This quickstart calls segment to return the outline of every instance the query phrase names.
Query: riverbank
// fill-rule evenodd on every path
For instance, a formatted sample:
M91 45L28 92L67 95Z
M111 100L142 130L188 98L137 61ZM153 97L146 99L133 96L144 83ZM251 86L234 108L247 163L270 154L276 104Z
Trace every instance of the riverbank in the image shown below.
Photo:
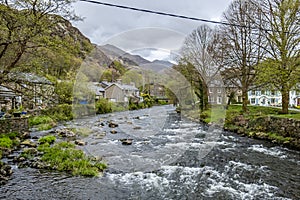
M279 114L280 109L271 107L251 106L248 107L249 111L245 114L242 110L242 107L239 105L230 105L226 111L222 106L217 106L211 109L200 114L198 111L193 111L188 113L189 117L191 117L195 119L199 119L205 123L210 124L216 124L220 126L227 131L231 131L238 134L257 139L266 140L270 141L273 143L287 147L293 149L300 150L300 111L293 110L288 114Z

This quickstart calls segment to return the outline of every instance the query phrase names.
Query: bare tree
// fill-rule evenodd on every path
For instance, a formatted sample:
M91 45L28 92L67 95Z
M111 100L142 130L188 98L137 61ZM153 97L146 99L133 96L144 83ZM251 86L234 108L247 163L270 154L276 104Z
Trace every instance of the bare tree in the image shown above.
M227 82L234 85L242 91L243 111L247 112L248 96L248 91L255 81L256 75L255 66L259 64L264 54L264 41L261 33L261 29L257 28L253 28L253 17L256 16L255 19L260 20L260 14L254 4L249 1L239 0L234 0L231 4L226 12L224 13L223 18L224 22L231 25L224 25L219 27L219 37L222 38L219 47L219 62L222 67L222 72Z
M257 24L265 30L263 33L269 45L265 49L267 52L265 61L256 69L259 71L259 82L263 83L267 83L280 91L282 95L282 113L288 113L289 99L289 91L300 82L300 9L300 0L252 0L260 10L263 16L263 23Z
M197 89L195 93L200 100L200 109L202 110L207 108L208 104L208 87L217 76L219 72L219 68L214 60L214 51L217 44L217 35L215 30L206 25L201 25L189 35L186 38L181 51L182 56L180 62L184 66L186 66L184 71L190 71L186 74L191 74L194 80L190 80Z

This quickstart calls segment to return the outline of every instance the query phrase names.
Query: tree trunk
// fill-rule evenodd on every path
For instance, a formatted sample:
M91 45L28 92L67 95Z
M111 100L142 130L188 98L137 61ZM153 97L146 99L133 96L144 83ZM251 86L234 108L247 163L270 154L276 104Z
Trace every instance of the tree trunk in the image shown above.
M288 114L289 102L289 91L284 91L280 92L282 93L282 114Z
M247 107L248 101L248 95L247 90L242 90L242 108L243 112L247 112L248 111Z

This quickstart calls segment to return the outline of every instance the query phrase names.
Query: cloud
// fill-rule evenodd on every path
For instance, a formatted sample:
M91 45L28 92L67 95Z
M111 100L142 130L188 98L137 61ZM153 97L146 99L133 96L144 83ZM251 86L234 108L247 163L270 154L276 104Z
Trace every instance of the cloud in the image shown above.
M99 45L110 44L114 45L126 51L135 52L150 60L159 59L173 61L174 56L172 52L178 52L186 36L203 23L198 21L193 21L158 15L121 9L83 2L74 3L75 12L84 18L84 20L73 24L94 43ZM105 0L107 3L123 5L139 8L199 18L220 21L222 14L232 0L217 0L203 1L187 0L183 1L175 0L140 0L136 1L112 0Z

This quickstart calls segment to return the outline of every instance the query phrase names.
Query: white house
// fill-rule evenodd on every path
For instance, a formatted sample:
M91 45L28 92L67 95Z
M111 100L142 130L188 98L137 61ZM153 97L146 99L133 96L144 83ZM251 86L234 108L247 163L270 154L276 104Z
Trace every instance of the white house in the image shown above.
M252 90L248 91L248 97L250 104L250 105L269 106L281 106L282 102L282 97L280 92L279 91L271 90ZM300 106L300 92L294 91L290 91L290 95L289 104L291 107L296 106Z

